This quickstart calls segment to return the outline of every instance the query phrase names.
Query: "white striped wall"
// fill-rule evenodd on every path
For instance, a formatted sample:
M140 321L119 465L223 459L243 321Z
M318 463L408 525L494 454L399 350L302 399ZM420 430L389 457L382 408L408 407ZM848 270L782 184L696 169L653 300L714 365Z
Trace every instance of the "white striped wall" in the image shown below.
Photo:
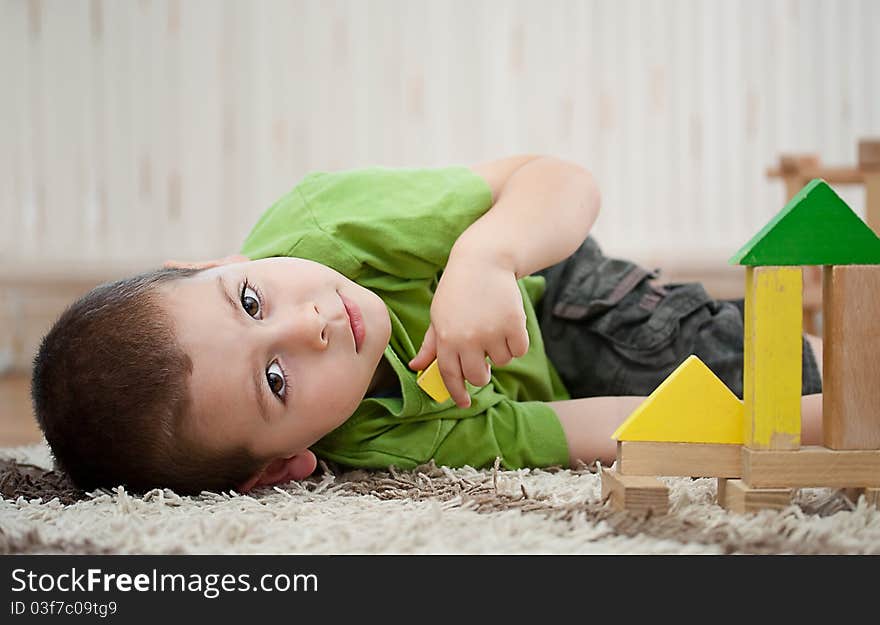
M261 210L309 171L369 165L411 166L475 162L520 152L549 153L574 160L594 170L603 190L604 210L595 232L609 252L637 257L717 259L720 264L782 205L782 184L766 180L763 170L783 152L818 152L827 163L853 164L858 138L880 134L880 3L874 0L643 0L457 0L281 1L215 0L0 0L0 264L107 262L152 264L165 258L202 258L234 251ZM842 195L860 212L864 201L861 190L841 188Z

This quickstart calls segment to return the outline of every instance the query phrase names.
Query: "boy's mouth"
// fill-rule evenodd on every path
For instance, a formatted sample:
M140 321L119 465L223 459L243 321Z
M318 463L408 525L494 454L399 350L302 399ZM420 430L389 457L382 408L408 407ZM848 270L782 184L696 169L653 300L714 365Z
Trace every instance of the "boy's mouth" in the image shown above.
M342 302L348 317L349 323L355 343L355 349L358 354L365 338L365 326L362 313L356 303L350 300L340 293L338 293Z

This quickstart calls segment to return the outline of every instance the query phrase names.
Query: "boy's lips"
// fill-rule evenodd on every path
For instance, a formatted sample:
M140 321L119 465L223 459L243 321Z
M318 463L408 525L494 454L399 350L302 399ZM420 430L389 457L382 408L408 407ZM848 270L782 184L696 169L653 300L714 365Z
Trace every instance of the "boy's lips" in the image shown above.
M360 309L356 303L350 300L340 293L339 295L347 314L355 345L356 352L359 352L365 337L365 326L362 313Z

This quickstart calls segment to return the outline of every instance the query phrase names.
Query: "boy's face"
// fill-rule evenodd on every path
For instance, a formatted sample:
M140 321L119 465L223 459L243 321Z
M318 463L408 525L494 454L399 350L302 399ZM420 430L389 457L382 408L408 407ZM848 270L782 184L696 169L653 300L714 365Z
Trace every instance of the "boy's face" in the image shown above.
M191 433L217 450L244 444L258 457L277 458L300 452L348 419L364 396L390 338L391 327L387 309L379 297L324 265L299 258L273 258L224 265L161 286L163 301L174 322L178 341L194 363L189 392L193 403Z

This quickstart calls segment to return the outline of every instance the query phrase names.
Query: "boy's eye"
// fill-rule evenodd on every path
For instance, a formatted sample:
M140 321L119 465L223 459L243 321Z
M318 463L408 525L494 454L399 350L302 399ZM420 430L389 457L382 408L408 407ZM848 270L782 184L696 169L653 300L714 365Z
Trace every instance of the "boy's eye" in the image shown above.
M283 398L286 386L284 374L277 362L273 362L267 369L266 376L269 386L273 393L281 398Z
M261 308L259 298L256 292L252 288L245 284L242 289L240 297L241 304L246 313L252 317L258 318Z

